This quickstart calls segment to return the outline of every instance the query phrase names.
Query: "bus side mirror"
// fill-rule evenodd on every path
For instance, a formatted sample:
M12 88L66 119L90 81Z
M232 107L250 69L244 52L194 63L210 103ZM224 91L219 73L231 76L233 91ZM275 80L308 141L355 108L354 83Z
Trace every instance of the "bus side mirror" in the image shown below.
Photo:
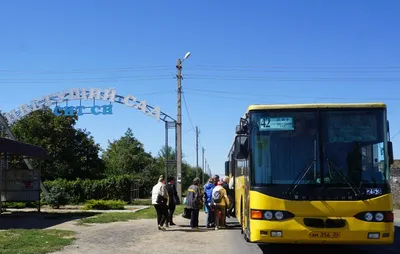
M388 141L388 148L389 162L389 166L393 164L394 162L393 147L392 142L390 141Z
M235 138L235 145L234 152L236 161L237 160L244 160L248 158L249 149L248 148L248 136L246 135L237 135Z
M225 161L225 176L229 176L229 164L230 162L229 161Z
M241 135L246 134L247 129L246 128L245 126L241 125L237 125L236 127L236 131L235 132L237 135Z

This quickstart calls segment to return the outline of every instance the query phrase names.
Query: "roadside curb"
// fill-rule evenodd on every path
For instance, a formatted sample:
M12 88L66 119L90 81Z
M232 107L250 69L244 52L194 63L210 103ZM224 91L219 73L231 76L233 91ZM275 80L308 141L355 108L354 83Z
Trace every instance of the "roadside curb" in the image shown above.
M41 213L92 213L134 213L148 208L151 206L141 206L134 210L91 210L71 209L41 209ZM25 213L33 212L37 212L37 209L27 208L29 209L19 209L9 208L4 212L23 212L21 213L27 212Z
M136 211L135 209L134 212L138 212L142 210L150 208L150 206L144 206L140 208L139 207Z

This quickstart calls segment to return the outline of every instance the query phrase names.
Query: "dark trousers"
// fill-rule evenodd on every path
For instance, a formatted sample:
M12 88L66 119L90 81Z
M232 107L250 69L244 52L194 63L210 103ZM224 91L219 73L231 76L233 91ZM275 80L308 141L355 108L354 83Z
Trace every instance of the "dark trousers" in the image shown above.
M159 226L163 226L166 221L168 217L168 207L165 205L157 204L153 206L155 207L157 214L157 222Z
M208 203L209 204L206 204L207 209L206 220L206 227L210 227L213 223L214 225L215 218L214 211L214 207Z
M175 204L173 205L169 205L168 210L169 208L168 221L166 222L173 223L173 214L175 210L176 206Z
M199 226L199 209L190 209L191 215L190 224L191 228L194 228Z

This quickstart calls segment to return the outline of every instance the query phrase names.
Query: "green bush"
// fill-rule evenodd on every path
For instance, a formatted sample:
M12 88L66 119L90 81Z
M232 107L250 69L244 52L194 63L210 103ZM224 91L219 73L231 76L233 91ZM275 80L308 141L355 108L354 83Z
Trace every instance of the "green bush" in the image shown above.
M2 207L4 208L8 208L21 209L26 208L26 203L22 202L2 202Z
M47 204L54 208L58 208L61 206L67 205L70 199L70 198L69 194L64 186L60 185L55 185L49 190L49 194L47 198L46 199Z
M65 179L57 179L53 181L45 181L44 185L48 188L50 199L44 201L50 205L59 203L59 205L70 204L79 204L84 203L88 200L122 200L128 202L130 201L130 196L131 184L137 179L131 175L123 175L121 176L116 176L98 180L93 180L85 179L87 180L78 179L74 181L69 181Z
M83 209L86 210L122 210L126 209L123 207L128 204L127 203L121 200L88 200L85 205Z

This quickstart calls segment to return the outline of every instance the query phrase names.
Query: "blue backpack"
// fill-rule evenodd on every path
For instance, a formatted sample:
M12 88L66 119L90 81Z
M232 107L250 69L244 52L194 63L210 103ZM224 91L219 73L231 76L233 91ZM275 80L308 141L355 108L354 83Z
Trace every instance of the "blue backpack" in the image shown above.
M212 194L213 188L205 188L206 200L207 202L211 202L212 198Z

